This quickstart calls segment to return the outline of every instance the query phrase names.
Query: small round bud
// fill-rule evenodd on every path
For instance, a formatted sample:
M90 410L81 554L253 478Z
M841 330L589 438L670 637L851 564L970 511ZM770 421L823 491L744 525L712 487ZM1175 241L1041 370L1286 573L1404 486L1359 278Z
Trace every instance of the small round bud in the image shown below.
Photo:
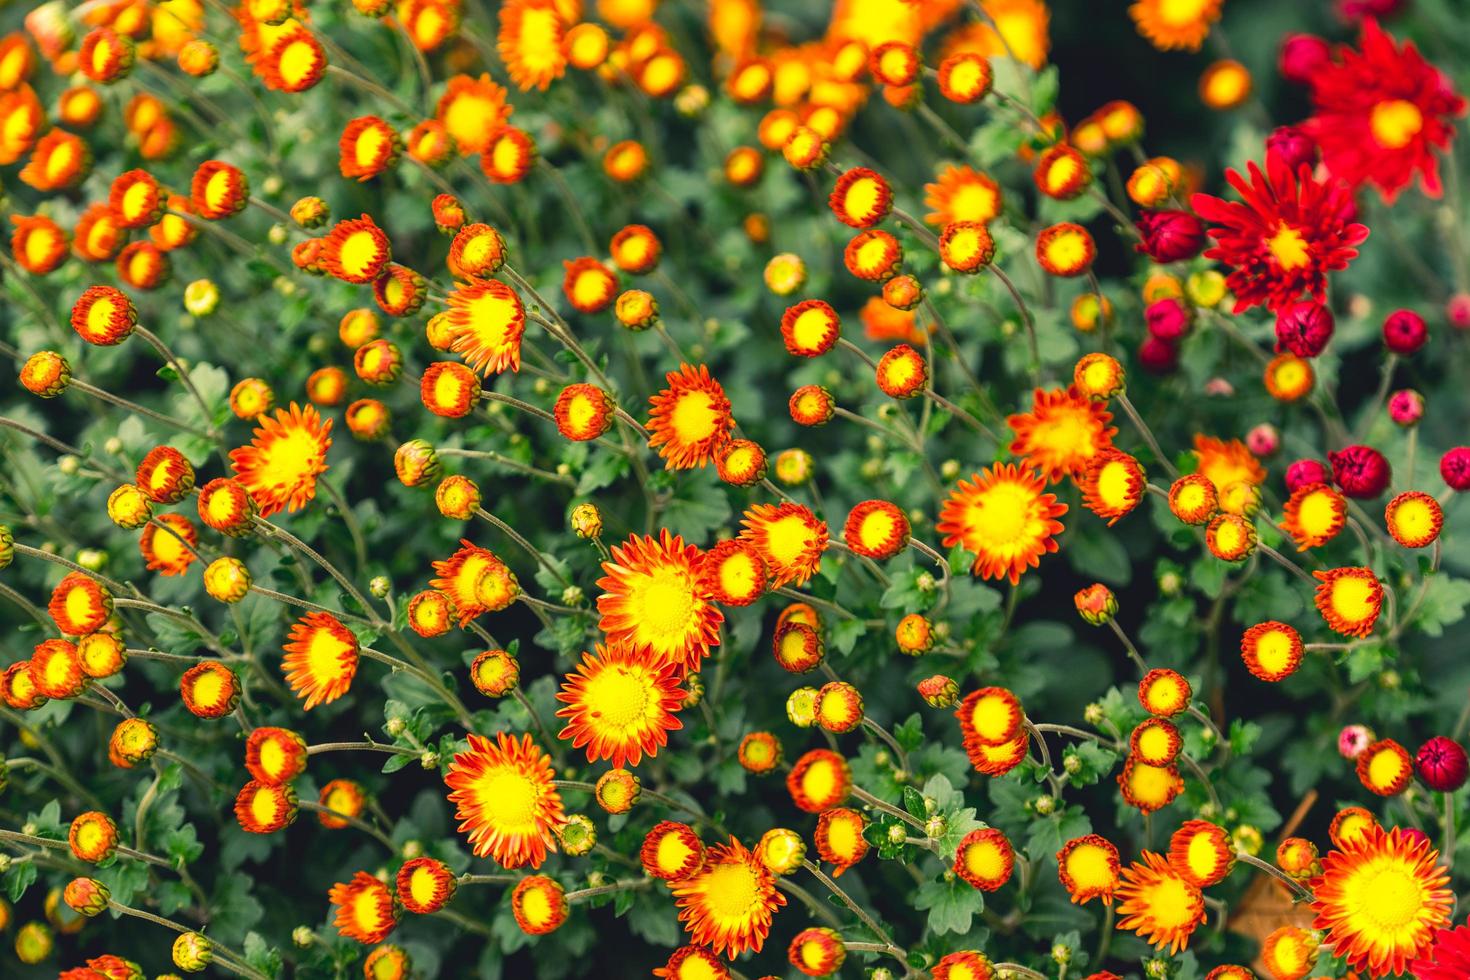
M438 767L439 761L439 756L437 752L431 751L425 751L420 756L419 761L422 768L426 770L431 770Z
M893 844L900 844L904 842L907 836L904 824L899 823L895 823L888 826L886 833L889 842Z
M563 590L561 600L564 605L573 606L579 605L584 599L584 593L580 586L574 585L570 585Z
M384 726L386 733L393 737L397 737L403 734L406 729L406 722L401 718L396 717L388 720Z
M948 823L946 818L941 815L935 815L928 818L925 823L925 835L931 839L936 839L944 836L948 829Z
M202 934L195 932L187 932L179 935L172 947L172 957L175 965L186 972L201 972L214 960L212 942Z
M1062 943L1057 943L1052 946L1050 953L1051 959L1059 966L1065 966L1070 963L1072 956L1072 951L1070 947Z
M391 592L392 584L390 579L386 576L379 575L371 579L369 584L369 588L372 595L377 598L384 598Z
M570 517L570 526L577 535L584 539L594 539L600 537L603 528L601 513L595 504L589 503L583 503L573 508Z
M1054 797L1048 795L1044 795L1037 798L1033 801L1033 809L1037 814L1045 816L1051 814L1055 809L1056 805L1056 801Z
M298 925L291 933L293 943L297 946L303 948L310 946L315 940L316 936L312 929L305 925Z

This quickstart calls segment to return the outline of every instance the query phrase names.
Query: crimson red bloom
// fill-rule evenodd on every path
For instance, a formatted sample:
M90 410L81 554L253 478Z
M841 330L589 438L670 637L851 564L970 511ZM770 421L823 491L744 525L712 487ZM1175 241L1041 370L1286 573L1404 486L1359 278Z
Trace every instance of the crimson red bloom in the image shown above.
M1310 301L1291 303L1279 310L1275 327L1277 352L1288 351L1299 357L1310 358L1319 355L1331 339L1335 329L1335 320L1329 309L1321 303Z
M1205 244L1205 232L1203 224L1195 215L1183 210L1166 209L1162 210L1144 211L1135 224L1143 239L1135 247L1138 252L1146 254L1156 262L1162 264L1180 261L1191 258L1198 254Z
M1392 475L1390 465L1382 453L1370 447L1361 445L1350 445L1339 451L1327 453L1332 470L1333 480L1346 496L1358 499L1371 499L1379 496L1387 489Z
M1310 84L1315 73L1328 65L1331 51L1329 43L1319 36L1307 34L1290 34L1283 39L1278 56L1278 69L1284 79L1295 84Z
M1315 167L1318 156L1318 149L1314 140L1299 126L1285 126L1276 128L1266 139L1265 145L1268 153L1275 152L1283 158L1294 173L1302 166Z
M1283 156L1268 150L1264 172L1253 162L1248 165L1248 179L1232 169L1226 173L1227 182L1241 195L1242 202L1228 202L1210 195L1195 193L1190 203L1200 216L1213 224L1208 233L1217 243L1204 253L1231 268L1226 284L1236 297L1235 313L1263 304L1273 312L1307 292L1320 301L1325 297L1326 273L1344 270L1358 254L1357 246L1368 237L1368 227L1354 221L1356 208L1350 191L1338 182L1318 182L1304 166L1294 172Z
M1402 355L1411 355L1423 347L1429 337L1425 320L1418 314L1408 309L1400 309L1389 314L1385 319L1383 325L1383 335L1385 344L1392 353Z
M1456 791L1464 785L1470 773L1470 760L1465 749L1457 742L1445 736L1436 736L1431 738L1420 747L1415 759L1415 769L1421 780L1431 790L1448 793Z
M1419 980L1458 980L1470 974L1470 925L1463 925L1453 929L1440 929L1435 932L1432 945L1425 956L1411 962L1408 966L1408 972Z
M1437 198L1441 191L1435 151L1447 149L1454 135L1453 118L1465 113L1466 103L1447 76L1425 60L1410 41L1401 46L1373 20L1364 20L1359 51L1345 45L1338 48L1336 59L1315 71L1311 92L1314 114L1304 125L1322 150L1324 164L1331 175L1354 190L1371 183L1388 204L1418 176L1423 192Z
M1447 451L1442 457L1440 463L1440 473L1447 486L1458 492L1470 491L1470 447L1460 446Z
M1310 459L1303 459L1293 462L1286 470L1285 481L1288 493L1292 493L1301 486L1316 483L1326 484L1332 482L1331 474L1328 468L1318 460Z
M1178 299L1173 297L1166 297L1150 304L1145 310L1145 322L1150 337L1169 343L1179 340L1189 329L1192 324L1193 316L1192 310Z

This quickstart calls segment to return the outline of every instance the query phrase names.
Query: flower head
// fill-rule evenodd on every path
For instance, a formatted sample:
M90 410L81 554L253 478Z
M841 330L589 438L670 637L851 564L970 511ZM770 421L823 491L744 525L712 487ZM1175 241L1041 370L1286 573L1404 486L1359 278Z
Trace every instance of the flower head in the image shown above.
M679 917L695 943L732 958L747 950L758 952L764 944L774 913L786 903L785 896L775 888L775 876L756 856L732 837L727 844L716 844L707 849L703 868L694 874L673 882L670 887L679 909Z
M285 509L296 511L315 497L318 476L327 470L326 453L331 444L330 435L332 420L323 421L314 406L299 407L293 402L288 409L277 409L274 418L262 414L250 445L231 450L230 456L237 481L247 490L264 518Z
M652 662L629 646L615 644L607 648L598 643L595 654L584 654L582 662L567 678L556 698L566 704L555 713L568 722L557 737L570 740L574 748L586 747L589 762L608 758L615 767L638 764L644 754L653 757L667 741L667 732L684 727L676 715L683 701L674 662Z
M1056 519L1066 513L1067 505L1058 503L1054 495L1046 492L1043 477L1031 468L1001 463L959 482L943 503L936 527L946 548L961 545L975 556L971 573L986 579L1008 578L1014 585L1028 567L1037 567L1041 555L1059 550L1055 538L1064 528Z
M305 710L337 700L349 690L358 666L359 646L356 635L333 615L325 612L309 612L293 625L286 644L283 668L287 682L295 693L304 699Z
M1135 932L1143 939L1158 948L1168 948L1172 953L1184 948L1193 932L1205 919L1204 901L1199 889L1160 855L1145 850L1142 862L1135 862L1120 873L1122 880L1115 893L1118 900L1119 928Z
M384 883L366 872L357 871L350 882L334 884L329 892L329 900L336 908L333 922L340 934L366 945L373 945L382 942L397 924L397 915L392 894Z
M557 849L554 831L566 822L560 795L552 782L551 757L534 744L529 733L518 740L500 731L493 741L473 733L468 735L469 749L456 755L444 778L451 791L447 799L455 805L459 832L466 833L476 856L491 856L505 868L539 867L549 852Z
M657 538L633 536L623 545L612 547L609 560L603 563L604 576L597 583L604 593L598 597L599 625L612 645L629 647L657 663L671 664L680 672L697 670L703 658L720 642L719 630L724 617L709 594L699 584L699 549L664 529Z

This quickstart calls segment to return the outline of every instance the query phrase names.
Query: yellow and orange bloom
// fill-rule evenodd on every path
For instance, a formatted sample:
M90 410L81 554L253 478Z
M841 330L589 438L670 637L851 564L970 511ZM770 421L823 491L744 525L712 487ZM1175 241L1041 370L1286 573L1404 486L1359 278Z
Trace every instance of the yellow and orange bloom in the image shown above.
M1168 948L1172 954L1185 947L1194 930L1205 921L1205 906L1200 890L1158 854L1145 850L1142 862L1136 862L1121 872L1122 881L1117 889L1119 928L1137 933L1142 939L1160 949Z
M906 547L911 535L910 523L901 508L891 502L883 500L867 500L856 505L849 514L844 529L844 541L849 549L862 556L879 560L891 559Z
M652 877L668 882L683 880L700 870L706 861L704 845L692 828L685 824L672 821L663 821L656 825L646 834L640 850L640 859L645 872ZM612 772L626 772L620 769Z
M778 664L786 671L797 674L809 672L821 664L825 655L825 644L820 634L810 625L800 622L788 622L778 625L773 640L773 653ZM815 711L815 699L812 706Z
M812 977L826 977L835 974L845 961L846 947L840 935L835 930L824 927L810 927L798 932L793 938L788 948L788 960L799 972Z
M565 438L574 441L587 441L597 439L611 429L614 423L616 404L608 393L598 386L587 383L575 383L565 387L558 396L553 412L558 430Z
M244 209L248 201L250 191L247 177L240 169L230 164L215 160L203 162L195 171L191 181L189 200L190 211L199 217L212 221L228 218ZM171 199L168 208L174 210Z
M752 604L766 592L768 581L766 565L757 549L748 542L736 538L719 542L701 556L698 568L698 586L721 605L746 606Z
M1233 513L1216 514L1206 529L1206 544L1209 551L1216 557L1224 561L1239 562L1250 556L1257 544L1257 536L1253 522Z
M968 832L958 845L952 870L960 878L981 891L990 892L996 891L1010 879L1015 864L1015 855L1011 843L1001 831L993 828L983 828Z
M977 221L955 220L944 225L939 240L939 252L941 260L946 267L960 273L975 273L990 265L995 255L995 244L985 225Z
M1129 750L1131 754L1145 764L1157 767L1168 766L1176 760L1183 748L1183 741L1176 727L1169 721L1158 718L1148 718L1135 727L1129 737Z
M279 727L263 726L253 729L247 737L245 753L245 767L253 778L262 784L278 786L288 784L306 770L307 763L306 742L298 732Z
M22 386L35 395L42 398L53 398L63 393L70 383L72 376L70 365L64 356L54 351L39 351L27 358L19 374L19 380Z
M889 350L879 359L875 372L875 382L882 392L892 398L905 399L917 396L927 385L929 381L927 364L923 355L909 344L898 344Z
M731 974L727 965L705 947L693 945L684 945L673 952L664 966L653 969L653 974L665 980L730 980Z
M457 286L449 297L449 320L452 340L450 349L457 353L475 370L484 375L519 370L522 339L525 325L525 311L519 296L510 288L497 280L476 280Z
M631 275L646 275L657 267L662 251L662 245L656 234L645 225L633 224L621 228L611 239L609 250L614 262L620 270Z
M147 719L135 717L124 719L116 725L109 739L108 752L109 761L119 768L129 769L148 761L158 749L158 733L156 727Z
M80 694L87 681L77 647L67 640L52 638L43 641L35 646L30 660L29 675L36 689L42 696L52 699L70 699Z
M631 183L645 175L649 166L649 160L647 152L641 144L634 140L622 140L609 147L602 159L603 170L610 178L619 183Z
M1064 143L1059 143L1046 150L1038 159L1033 172L1033 180L1038 190L1046 196L1058 200L1071 200L1081 195L1092 182L1092 173L1087 160L1078 150Z
M515 184L523 180L537 160L537 148L531 136L523 130L506 124L493 134L485 151L480 158L481 168L487 179L496 184L505 185Z
M838 219L849 226L862 229L871 227L887 216L892 205L892 193L887 181L879 174L869 168L855 167L844 172L837 180L829 197L829 206Z
M679 917L695 943L732 958L745 951L759 952L768 934L774 913L786 904L785 896L775 888L775 877L759 858L732 837L727 844L716 844L706 849L704 867L696 873L673 882L670 887L679 910Z
M973 104L982 100L990 93L993 83L993 74L988 59L973 52L960 52L943 59L937 70L937 81L941 94L948 100L961 104Z
M822 300L805 300L786 309L781 319L780 332L787 351L795 356L816 357L829 352L840 338L841 326L840 318L832 307Z
M137 312L131 300L121 291L109 286L94 285L85 290L72 307L70 321L77 334L88 343L97 346L114 346L124 341L131 335L138 318Z
M138 465L135 476L136 484L152 501L162 504L179 503L195 486L195 474L192 466L179 450L166 446L159 446L149 451Z
M495 649L482 652L476 656L469 669L470 678L477 690L488 697L501 698L511 693L519 684L520 670L517 660L505 650ZM420 592L420 596L442 594ZM448 627L448 621L444 620L444 632Z
M1268 393L1277 400L1286 403L1296 402L1312 392L1315 381L1315 374L1310 361L1289 352L1283 352L1272 359L1265 367L1263 380Z
M1312 842L1300 837L1286 837L1279 843L1276 853L1276 863L1279 868L1291 877L1301 881L1307 881L1321 873L1321 866L1318 849Z
M552 932L565 922L569 911L563 888L556 880L544 875L529 875L519 881L512 893L511 906L516 923L522 931L530 935L542 935Z
M1100 517L1106 519L1110 527L1138 506L1145 494L1146 476L1137 459L1111 447L1098 452L1088 464L1078 483L1083 493L1084 506Z
M1404 791L1413 779L1414 771L1413 761L1407 749L1393 739L1384 739L1368 745L1356 758L1356 773L1363 786L1377 795L1387 797L1394 796Z
M1198 51L1210 31L1212 24L1219 19L1222 0L1137 0L1129 6L1129 15L1134 21L1139 33L1160 50L1179 50Z
M282 665L286 680L294 693L303 699L305 711L336 700L349 690L358 666L359 646L356 635L332 614L324 612L309 612L293 624L284 648L285 656Z
M66 232L50 218L42 215L29 216L11 215L11 221L16 225L10 243L12 256L17 264L33 275L44 276L55 270L67 257L68 238Z
M1437 930L1447 927L1454 900L1447 869L1439 864L1440 856L1425 838L1409 836L1397 828L1388 831L1374 826L1339 850L1330 851L1323 860L1323 874L1312 881L1314 928L1327 931L1322 942L1354 969L1376 976L1402 973L1408 964L1428 952Z
M345 282L356 284L370 284L384 272L392 259L391 242L369 215L363 214L360 218L338 221L322 240L320 262L327 273Z
M316 85L322 77L327 67L326 52L320 41L306 28L299 25L286 28L254 64L254 69L268 88L288 93L300 93Z
M329 900L336 909L333 922L339 933L364 945L374 945L383 941L397 925L397 914L392 894L385 884L366 872L357 871L350 882L334 884L328 894Z
M1273 980L1300 980L1312 971L1318 958L1321 944L1319 936L1312 931L1295 926L1283 926L1270 933L1261 944L1261 959Z
M749 486L757 483L766 476L767 468L766 452L756 443L747 439L732 439L722 445L715 455L717 473L722 481L734 486Z
M139 549L149 570L157 571L166 576L176 576L184 574L197 557L198 534L194 524L181 514L159 514L143 531L139 540Z
M1038 236L1035 250L1038 263L1051 275L1066 278L1080 276L1089 270L1096 255L1096 246L1091 234L1082 226L1068 221L1043 229Z
M1270 682L1279 682L1292 675L1299 667L1303 657L1304 648L1300 634L1292 626L1276 621L1267 621L1255 625L1246 630L1241 639L1241 653L1244 664L1253 675L1262 680Z
M1347 501L1338 491L1324 484L1312 483L1297 487L1284 505L1282 528L1290 535L1300 551L1322 546L1336 537L1345 525L1347 514Z
M87 811L74 818L68 828L68 844L73 855L79 860L92 864L101 863L113 855L119 842L117 826L111 817L100 811Z
M1007 745L1021 735L1025 717L1020 702L1012 692L1006 688L990 686L978 689L967 695L955 711L966 745L973 744L997 746Z
M565 73L567 58L564 48L565 23L558 4L553 0L511 0L500 7L497 48L511 79L523 92L534 88L543 90Z
M851 274L864 281L881 282L888 279L897 273L902 263L903 253L901 245L893 235L881 229L870 228L860 232L851 239L844 250L844 265Z
M935 183L925 185L925 204L934 210L925 216L925 221L934 226L944 228L952 224L983 226L1000 214L1003 206L1002 192L997 182L988 176L967 166L950 165L938 173Z
M438 576L430 581L431 587L444 593L458 612L458 623L462 626L484 613L504 610L520 593L519 583L513 572L491 552L462 539L461 546L449 559L433 562L432 567Z
M362 787L356 782L346 779L336 779L328 782L320 790L318 802L326 809L318 814L319 823L324 827L330 829L342 829L350 826L346 818L358 818L367 806L367 798Z
M1343 567L1325 571L1317 570L1312 573L1319 581L1314 594L1315 605L1330 628L1343 635L1362 638L1371 634L1376 624L1384 596L1384 588L1370 568L1362 567Z
M652 758L667 742L668 732L684 727L676 715L684 700L678 684L678 663L666 661L650 663L647 658L630 646L614 644L606 648L599 643L594 654L584 654L582 662L567 678L556 698L566 704L555 713L567 722L557 737L571 742L573 748L586 748L589 763L608 758L614 767L636 766L645 754Z
M242 483L234 479L217 478L205 484L200 490L197 505L201 520L212 529L233 536L243 535L248 532L257 509L251 494Z
M457 75L449 79L448 86L437 104L436 117L454 140L461 155L468 156L487 151L496 133L513 111L506 99L507 94L504 88L493 82L488 74L483 74L477 79L464 75Z
M466 833L476 856L491 856L505 868L540 867L548 852L556 850L555 830L566 822L560 795L552 782L551 757L534 744L529 734L517 740L500 731L494 742L471 732L467 751L457 754L444 779L450 790L449 801L455 805L459 832Z
M1329 826L1329 837L1334 847L1340 850L1344 850L1370 828L1378 826L1377 818L1368 810L1362 807L1351 806L1344 808L1335 814Z
M396 130L379 117L369 115L350 120L345 126L339 139L339 171L343 177L364 182L383 173L393 166L402 151L402 142Z
M247 420L254 420L271 410L275 404L274 392L270 385L261 378L244 378L232 388L230 396L231 411L239 418Z
M1415 491L1407 491L1398 494L1391 499L1385 509L1385 524L1390 534L1399 545L1406 548L1424 548L1437 541L1443 524L1443 511L1437 500L1426 493Z
M19 173L21 181L41 193L46 194L67 189L82 181L91 170L93 162L91 149L83 138L60 129L52 129L36 141L29 160Z
M1045 492L1045 482L1039 473L1028 467L1000 463L958 483L942 505L936 528L946 549L959 545L975 555L971 573L985 579L1007 578L1015 585L1026 568L1037 567L1041 556L1059 550L1055 537L1063 531L1063 525L1055 519L1065 514L1068 506L1057 502L1055 495Z
M720 447L729 440L734 424L730 403L723 388L703 364L696 368L683 363L678 370L666 374L668 387L650 398L650 415L647 425L650 432L649 447L657 450L669 470L688 469L708 465Z
M1171 485L1168 496L1169 508L1175 517L1186 524L1203 525L1216 515L1218 504L1216 487L1204 474L1195 473L1180 477Z
M116 633L98 632L80 638L77 642L77 650L82 670L89 678L100 679L115 675L125 667L128 659L125 645Z
M232 670L219 661L203 661L185 671L180 680L180 694L186 708L197 717L205 719L217 719L230 713L237 706L240 696L240 687L238 678Z
M1131 806L1146 814L1154 812L1173 802L1184 789L1183 781L1175 766L1152 766L1134 756L1129 756L1117 780L1123 799Z
M851 789L851 777L849 765L841 755L825 749L813 749L802 755L795 763L787 776L786 785L795 805L803 811L815 814L842 804L847 798Z
M1235 850L1229 835L1218 825L1202 820L1188 820L1171 836L1168 860L1173 869L1188 882L1200 889L1211 887L1223 881L1230 873L1236 861Z
M111 594L101 583L80 572L68 572L53 589L48 605L48 611L61 633L68 636L80 636L100 630L113 614L113 600Z
M428 857L420 857L405 862L395 876L395 891L398 900L407 911L417 914L431 914L444 907L456 892L458 883L457 877L442 861Z
M704 657L720 642L720 627L724 617L710 595L699 584L699 549L664 529L658 538L633 536L624 545L612 547L610 559L602 564L605 575L597 583L604 593L598 597L599 625L612 645L625 646L683 671L696 671Z
M471 368L454 361L433 362L425 369L420 382L420 399L425 408L434 414L447 418L462 418L471 412L481 397L482 387L478 377Z
M1164 668L1158 668L1149 671L1138 684L1138 699L1145 710L1157 717L1170 718L1184 711L1189 707L1193 694L1190 684L1180 673Z
M820 570L822 555L828 547L829 534L827 525L805 506L787 502L778 505L756 504L746 510L743 516L740 539L751 544L763 560L770 575L772 588L793 584L802 585Z
M832 681L820 688L814 706L817 723L825 730L841 735L854 730L863 722L863 700L860 692L853 685L840 681Z
M1065 389L1034 390L1032 412L1008 416L1007 423L1015 435L1009 450L1054 483L1066 476L1082 477L1095 457L1112 447L1112 439L1118 430L1109 424L1113 417L1103 406L1073 387ZM1129 483L1126 473L1119 473L1124 483Z
M764 731L748 732L742 739L737 750L737 758L742 767L753 774L762 775L772 771L782 762L783 752L781 742L774 734Z
M274 833L290 825L298 815L298 801L295 791L290 784L274 785L251 780L238 792L234 805L234 812L239 826L248 833L263 834Z
M828 809L820 814L814 834L814 840L819 855L822 860L834 865L833 878L840 876L844 871L860 862L868 854L869 844L863 835L866 824L865 818L855 810L843 807Z
M317 478L327 470L326 453L331 444L331 419L323 421L314 406L308 405L303 409L293 402L288 409L277 409L273 418L262 414L250 445L231 450L230 455L237 482L248 492L263 518L283 510L297 511L315 498Z
M1111 905L1114 894L1120 882L1120 862L1117 848L1107 839L1094 833L1067 841L1056 855L1059 879L1073 903L1083 904L1097 897L1106 905Z
M1095 400L1106 400L1124 391L1125 373L1121 364L1114 358L1104 353L1093 352L1085 355L1074 365L1073 386L1078 393Z
M935 641L935 634L933 624L923 614L911 613L903 617L895 628L895 642L900 652L910 656L917 656L931 649Z
M791 419L799 425L810 427L825 425L834 416L835 404L831 391L819 385L803 385L792 394L788 402L788 408ZM788 451L784 451L777 459L777 475L782 476L782 463Z

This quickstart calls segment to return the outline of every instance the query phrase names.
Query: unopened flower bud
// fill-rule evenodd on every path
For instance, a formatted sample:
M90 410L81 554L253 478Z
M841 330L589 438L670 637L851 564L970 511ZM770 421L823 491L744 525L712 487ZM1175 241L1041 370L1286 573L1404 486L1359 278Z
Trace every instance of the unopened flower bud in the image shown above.
M302 948L310 946L315 940L315 934L310 927L303 925L298 925L292 932L292 940L295 945Z
M948 829L948 823L946 818L941 815L935 815L928 818L925 823L925 830L926 836L932 839L936 839L944 836Z
M904 825L900 823L889 824L886 833L888 840L891 844L902 844L908 836Z
M369 586L371 594L377 598L384 598L391 592L391 580L386 576L376 576L370 580Z
M1036 813L1043 816L1051 814L1055 810L1056 800L1051 796L1047 795L1043 795L1033 800L1033 808Z

